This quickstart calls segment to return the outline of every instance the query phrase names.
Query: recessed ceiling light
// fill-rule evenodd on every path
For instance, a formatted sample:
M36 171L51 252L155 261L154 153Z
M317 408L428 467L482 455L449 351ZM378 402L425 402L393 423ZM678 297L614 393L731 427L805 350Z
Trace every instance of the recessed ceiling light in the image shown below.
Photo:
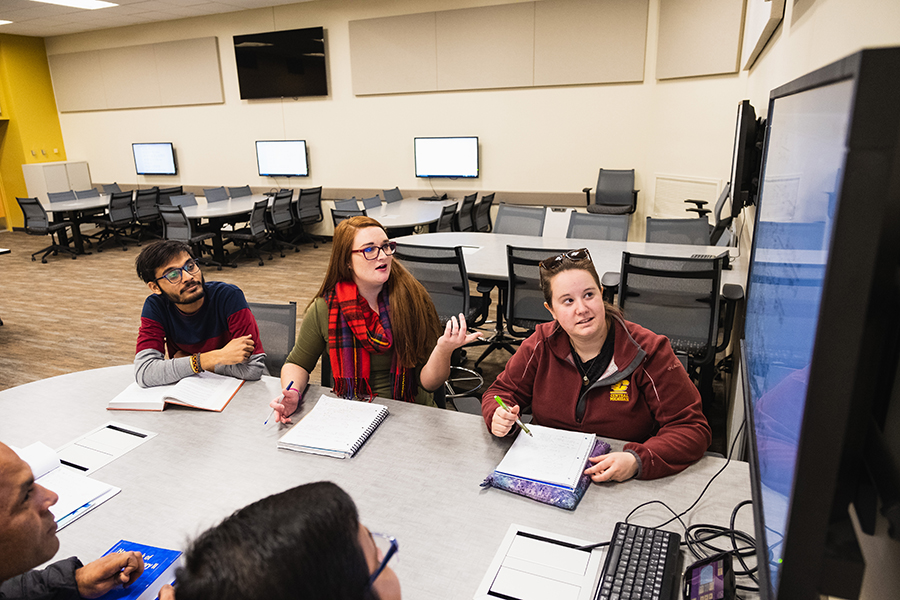
M117 6L119 5L101 0L31 0L33 1L56 5L93 10Z

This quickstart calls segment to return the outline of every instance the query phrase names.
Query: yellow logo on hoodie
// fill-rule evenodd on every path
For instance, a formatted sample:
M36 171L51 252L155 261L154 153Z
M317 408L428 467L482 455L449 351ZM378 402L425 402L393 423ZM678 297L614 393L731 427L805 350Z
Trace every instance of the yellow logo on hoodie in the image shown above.
M629 401L628 392L629 381L626 379L612 385L610 391L610 401L619 402L625 402Z

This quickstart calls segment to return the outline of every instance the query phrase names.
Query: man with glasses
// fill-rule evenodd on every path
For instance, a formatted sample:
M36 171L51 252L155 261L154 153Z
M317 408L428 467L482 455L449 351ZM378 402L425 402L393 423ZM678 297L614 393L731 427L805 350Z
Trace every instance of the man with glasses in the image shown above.
M259 338L259 329L242 292L237 286L221 282L205 282L199 266L191 255L189 246L179 241L165 240L145 247L137 258L135 264L138 275L153 292L144 303L134 362L136 382L143 387L170 384L203 371L209 371L246 380L259 380L264 370L265 354ZM171 360L166 360L166 352Z

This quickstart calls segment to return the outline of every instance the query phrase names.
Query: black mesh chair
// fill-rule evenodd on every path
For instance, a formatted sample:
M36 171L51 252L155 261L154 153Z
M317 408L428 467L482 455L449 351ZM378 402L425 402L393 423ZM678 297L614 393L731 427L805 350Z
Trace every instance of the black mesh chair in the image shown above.
M566 238L573 238L604 240L627 241L629 219L628 215L611 215L573 212L571 213Z
M496 221L492 232L496 233L541 236L543 229L546 212L544 207L534 207L499 204Z
M281 369L294 345L296 340L296 322L297 308L295 302L281 304L248 302L249 307L258 325L261 343L266 355L265 364L269 374L274 377L280 377Z
M197 201L195 195L192 193L185 194L173 195L169 196L169 201L171 206L193 206L197 205Z
M483 324L486 320L490 303L490 296L471 296L464 258L461 245L451 248L404 244L398 244L394 255L427 290L435 306L441 323L445 324L450 318L461 314L465 315L467 327L473 329ZM451 375L447 383L446 397L467 396L482 386L484 380L477 372L460 367L465 358L464 352L456 352L451 362Z
M726 258L725 254L713 259L685 258L641 255L625 252L622 256L619 285L618 306L626 311L627 318L656 333L667 336L676 354L686 356L688 371L699 387L705 406L713 399L712 383L715 373L715 356L729 346L736 305L744 297L741 286L727 284L720 293L721 278Z
M441 232L448 231L453 231L457 212L458 203L454 203L450 205L444 206L435 227L435 231Z
M203 188L204 196L208 204L209 203L228 200L229 196L226 188L221 186L216 188Z
M95 197L99 197L100 193L98 189L94 188L90 188L85 190L78 190L74 191L75 197L78 199L82 199Z
M227 187L228 196L231 198L237 198L251 196L252 192L249 185L237 187Z
M366 210L361 210L357 208L348 210L332 209L331 211L334 228L336 228L340 222L349 218L356 216L367 216Z
M67 201L72 201L77 199L75 192L71 190L66 191L58 192L48 192L47 194L49 202L52 203Z
M180 196L184 194L182 185L165 188L160 188L159 193L159 198L158 203L165 205L171 205L172 203L170 199L174 196Z
M24 231L30 235L51 235L51 245L32 254L32 261L36 261L36 255L43 253L41 260L43 264L47 263L47 256L51 254L56 255L60 252L66 252L71 254L72 259L77 259L77 252L68 246L58 242L58 234L66 229L74 226L70 221L63 221L50 223L45 209L37 198L17 198L16 199L24 215L24 228L14 227L15 231ZM57 234L57 238L52 237Z
M150 238L161 239L161 221L158 210L159 196L159 186L155 186L147 189L139 189L135 192L134 201L134 210L135 220L139 227L137 231L139 241Z
M475 225L472 210L477 198L477 193L475 194L466 195L463 200L462 205L456 215L456 231L475 231Z
M362 202L365 209L368 210L381 206L381 200L380 196L376 195L376 196L368 198L363 198Z
M124 251L128 249L126 242L140 243L138 239L126 234L132 230L136 224L133 207L132 191L111 193L106 215L91 219L91 222L103 228L98 237L97 251L102 252L104 244L115 243L120 245Z
M358 210L359 208L358 200L355 198L350 199L340 199L334 200L333 204L335 209L340 210Z
M666 219L647 217L646 233L645 242L709 246L710 234L710 228L707 216L696 219L689 218L683 219Z
M386 203L391 203L402 200L403 196L398 187L388 190L383 190L384 199Z
M168 240L178 240L190 245L198 262L207 265L216 266L220 271L222 266L218 261L203 257L203 253L212 255L214 249L202 242L214 238L216 234L209 232L200 233L195 232L190 221L185 215L181 206L175 205L171 206L161 205L159 211L163 224L164 238Z
M268 226L271 233L271 243L279 250L281 257L285 257L284 248L293 248L295 252L300 251L298 247L286 238L291 235L294 227L294 220L292 203L293 197L293 189L282 189L276 193L268 214L269 217Z
M245 256L250 256L258 260L259 267L264 265L260 250L269 242L270 238L266 223L266 215L268 208L268 199L263 199L255 202L247 227L236 230L222 232L223 239L227 242L231 242L239 247L237 254L229 259L232 264ZM274 257L270 252L269 261Z
M108 193L121 192L120 186L115 182L109 184L102 184L103 192Z
M481 200L474 209L474 220L475 230L481 232L489 232L492 230L491 209L495 196L495 192L490 194L483 195Z
M602 214L631 214L635 212L637 199L639 190L634 189L635 174L634 169L622 170L601 169L598 174L598 178L593 204L591 200L591 188L587 187L582 190L586 194L587 208L588 212Z
M297 224L301 231L291 242L295 244L312 240L315 248L319 247L317 242L325 243L328 240L322 236L313 236L308 230L315 224L323 221L323 212L321 206L322 187L300 189L298 200L294 204Z

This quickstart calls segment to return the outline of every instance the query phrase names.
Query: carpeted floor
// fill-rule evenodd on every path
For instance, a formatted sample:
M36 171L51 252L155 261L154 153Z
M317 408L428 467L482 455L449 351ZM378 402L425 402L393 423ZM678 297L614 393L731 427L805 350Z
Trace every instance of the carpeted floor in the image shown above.
M48 265L31 261L30 254L48 245L48 238L17 232L0 232L0 248L10 248L11 254L0 255L0 317L4 324L0 329L0 390L44 378L77 371L132 362L141 309L149 290L136 274L133 263L140 249L132 245L125 251L113 248L72 259L67 256L48 256ZM252 260L242 262L238 268L218 271L213 267L203 267L205 279L233 283L241 288L249 302L298 302L298 320L322 281L331 251L330 242L315 248L310 243L282 258L277 254L261 268ZM510 355L496 350L482 365L488 385L499 374ZM468 351L467 367L483 350L482 346ZM318 369L313 374L313 381L319 381Z

